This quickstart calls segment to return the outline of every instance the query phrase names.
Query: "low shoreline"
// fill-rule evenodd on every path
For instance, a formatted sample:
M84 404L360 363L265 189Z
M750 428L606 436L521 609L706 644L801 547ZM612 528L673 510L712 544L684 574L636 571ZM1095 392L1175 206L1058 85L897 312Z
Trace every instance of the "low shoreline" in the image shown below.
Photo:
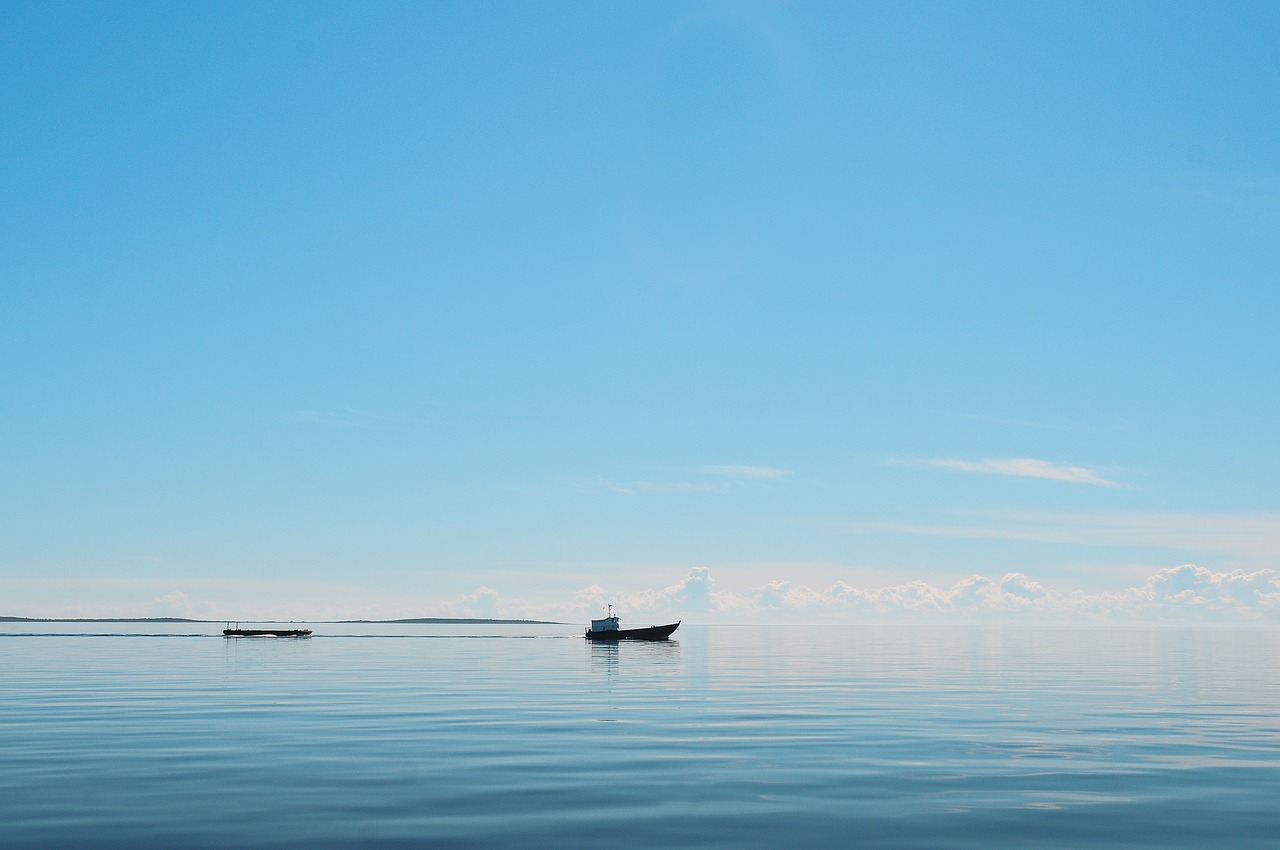
M292 620L246 620L238 622L283 623L302 622L324 624L472 624L480 625L497 624L524 625L565 625L555 621L512 619L452 618L408 618L383 620L361 619L329 621L317 620L296 621ZM0 623L213 623L230 622L232 621L165 617L115 618L40 618L5 616L0 616Z

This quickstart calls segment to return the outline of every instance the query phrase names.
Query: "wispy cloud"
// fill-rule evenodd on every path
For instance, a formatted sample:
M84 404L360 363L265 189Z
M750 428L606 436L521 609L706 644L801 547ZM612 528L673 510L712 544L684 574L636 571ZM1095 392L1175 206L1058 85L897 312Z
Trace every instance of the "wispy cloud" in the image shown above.
M736 479L767 480L775 480L785 478L792 474L790 470L775 467L738 465L708 465L699 468L702 473Z
M970 460L958 459L920 459L905 462L914 465L960 472L1043 479L1105 487L1126 487L1131 486L1104 477L1095 469L1032 458Z

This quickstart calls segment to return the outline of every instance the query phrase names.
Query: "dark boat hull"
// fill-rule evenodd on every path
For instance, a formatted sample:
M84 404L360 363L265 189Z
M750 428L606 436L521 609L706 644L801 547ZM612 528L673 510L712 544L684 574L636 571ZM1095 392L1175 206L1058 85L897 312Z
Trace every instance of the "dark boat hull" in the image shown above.
M588 640L599 641L637 640L657 641L668 639L681 623L677 623L637 629L623 629L604 631L594 631L588 630L585 635Z
M224 637L262 637L266 636L281 637L309 637L313 632L308 629L224 629Z

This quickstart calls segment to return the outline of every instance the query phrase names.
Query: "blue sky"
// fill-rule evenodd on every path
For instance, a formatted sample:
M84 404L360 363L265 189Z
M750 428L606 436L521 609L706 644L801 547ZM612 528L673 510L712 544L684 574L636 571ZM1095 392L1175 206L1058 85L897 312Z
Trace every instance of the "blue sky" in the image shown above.
M576 617L606 600L708 620L891 617L923 586L948 614L1098 610L1124 616L1273 618L1280 605L1280 394L1280 11L1271 4L10 4L0 18L0 613L31 615L404 616L458 613ZM976 574L988 590L966 604Z

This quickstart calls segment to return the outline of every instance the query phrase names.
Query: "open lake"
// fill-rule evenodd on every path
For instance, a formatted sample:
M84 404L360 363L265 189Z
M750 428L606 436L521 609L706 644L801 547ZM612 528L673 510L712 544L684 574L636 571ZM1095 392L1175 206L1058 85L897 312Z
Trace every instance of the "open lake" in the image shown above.
M768 847L955 848L1275 848L1280 842L1280 629L1064 629L682 626L670 643L592 644L578 626L316 625L312 639L222 638L220 624L0 623L0 844L12 850L31 848Z

